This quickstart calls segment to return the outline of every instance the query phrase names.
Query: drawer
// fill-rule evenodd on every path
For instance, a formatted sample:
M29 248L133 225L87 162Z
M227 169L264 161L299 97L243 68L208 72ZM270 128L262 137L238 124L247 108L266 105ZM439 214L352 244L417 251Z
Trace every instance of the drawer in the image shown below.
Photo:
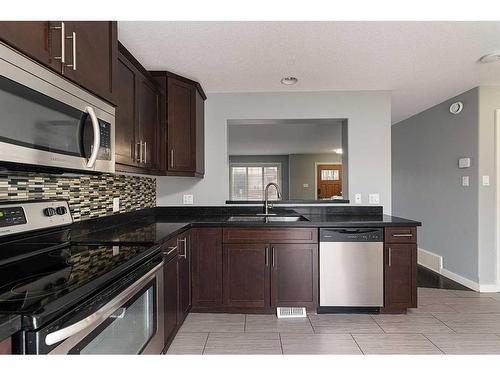
M417 234L416 227L385 227L384 242L387 243L417 243Z
M238 243L242 244L251 243L317 243L318 239L318 228L223 228L223 243Z

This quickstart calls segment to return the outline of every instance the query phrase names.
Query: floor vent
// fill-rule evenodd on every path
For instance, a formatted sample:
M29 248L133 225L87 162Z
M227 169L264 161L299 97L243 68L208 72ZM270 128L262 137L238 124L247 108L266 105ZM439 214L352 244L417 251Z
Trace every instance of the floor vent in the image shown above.
M303 318L307 316L306 313L306 308L304 307L278 307L277 310L277 317L280 318Z

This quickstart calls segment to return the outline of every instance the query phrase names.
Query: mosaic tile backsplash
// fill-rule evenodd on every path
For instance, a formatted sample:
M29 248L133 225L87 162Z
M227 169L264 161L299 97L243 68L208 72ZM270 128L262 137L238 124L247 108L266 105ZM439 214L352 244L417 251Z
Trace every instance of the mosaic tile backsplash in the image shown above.
M95 175L69 176L30 174L11 174L7 175L0 175L0 201L17 200L48 199L68 199L74 222L113 214L113 197L120 197L120 212L127 212L156 206L156 178L122 175L113 175L109 174Z

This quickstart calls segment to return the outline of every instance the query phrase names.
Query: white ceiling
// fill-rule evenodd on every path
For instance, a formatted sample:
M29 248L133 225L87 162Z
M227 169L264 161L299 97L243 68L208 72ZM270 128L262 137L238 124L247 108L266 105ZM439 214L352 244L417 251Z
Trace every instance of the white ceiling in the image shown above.
M476 61L484 54L500 49L500 22L198 22L130 21L118 23L120 41L149 69L167 69L199 81L207 92L254 92L342 90L392 90L392 122L397 122L464 91L479 85L500 85L500 63L480 64ZM292 87L280 85L280 78L288 75L296 76L300 82Z
M300 154L323 153L333 153L335 149L342 148L342 120L321 121L313 120L310 122L303 123L296 121L279 120L279 122L262 120L250 121L241 120L232 122L228 120L228 147L229 155L277 155Z

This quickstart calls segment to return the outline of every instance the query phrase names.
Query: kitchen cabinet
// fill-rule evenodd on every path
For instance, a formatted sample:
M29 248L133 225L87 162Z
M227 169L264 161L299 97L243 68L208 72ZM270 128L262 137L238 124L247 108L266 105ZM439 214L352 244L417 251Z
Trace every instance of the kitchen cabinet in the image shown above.
M270 308L270 250L268 244L226 244L223 249L223 286L224 298L223 302L226 307L266 308Z
M165 263L164 268L164 288L165 292L164 299L164 325L165 339L166 343L169 343L177 331L178 297L178 269L177 248L176 239L175 239L164 246Z
M31 58L48 67L81 86L85 89L106 100L114 103L113 90L113 80L117 49L117 23L110 21L58 21L16 22L0 22L0 39Z
M271 244L271 302L273 307L286 306L297 306L312 309L316 307L318 300L318 244Z
M0 342L0 355L3 355L12 354L12 342L10 337L7 338Z
M384 307L381 312L388 313L405 313L407 308L417 307L417 298L416 275L417 259L416 228L386 228L385 233L384 256Z
M151 174L158 174L159 166L159 149L161 145L158 141L160 134L159 118L160 92L156 82L131 54L120 43L117 61L115 91L116 102L115 137L115 149L116 167L117 171Z
M204 102L206 97L200 85L196 82L166 71L152 71L152 75L156 78L163 94L163 102L161 108L162 143L168 145L160 154L163 160L159 163L163 166L163 173L167 175L200 177L204 177Z
M190 231L186 231L178 237L177 241L178 251L178 269L179 275L178 279L179 284L178 288L179 292L179 301L177 321L178 319L178 325L182 324L188 313L191 308L191 235Z
M222 241L222 228L197 228L191 230L192 270L192 302L193 308L200 307L214 307L221 306L223 297L222 294L222 264L223 260Z

